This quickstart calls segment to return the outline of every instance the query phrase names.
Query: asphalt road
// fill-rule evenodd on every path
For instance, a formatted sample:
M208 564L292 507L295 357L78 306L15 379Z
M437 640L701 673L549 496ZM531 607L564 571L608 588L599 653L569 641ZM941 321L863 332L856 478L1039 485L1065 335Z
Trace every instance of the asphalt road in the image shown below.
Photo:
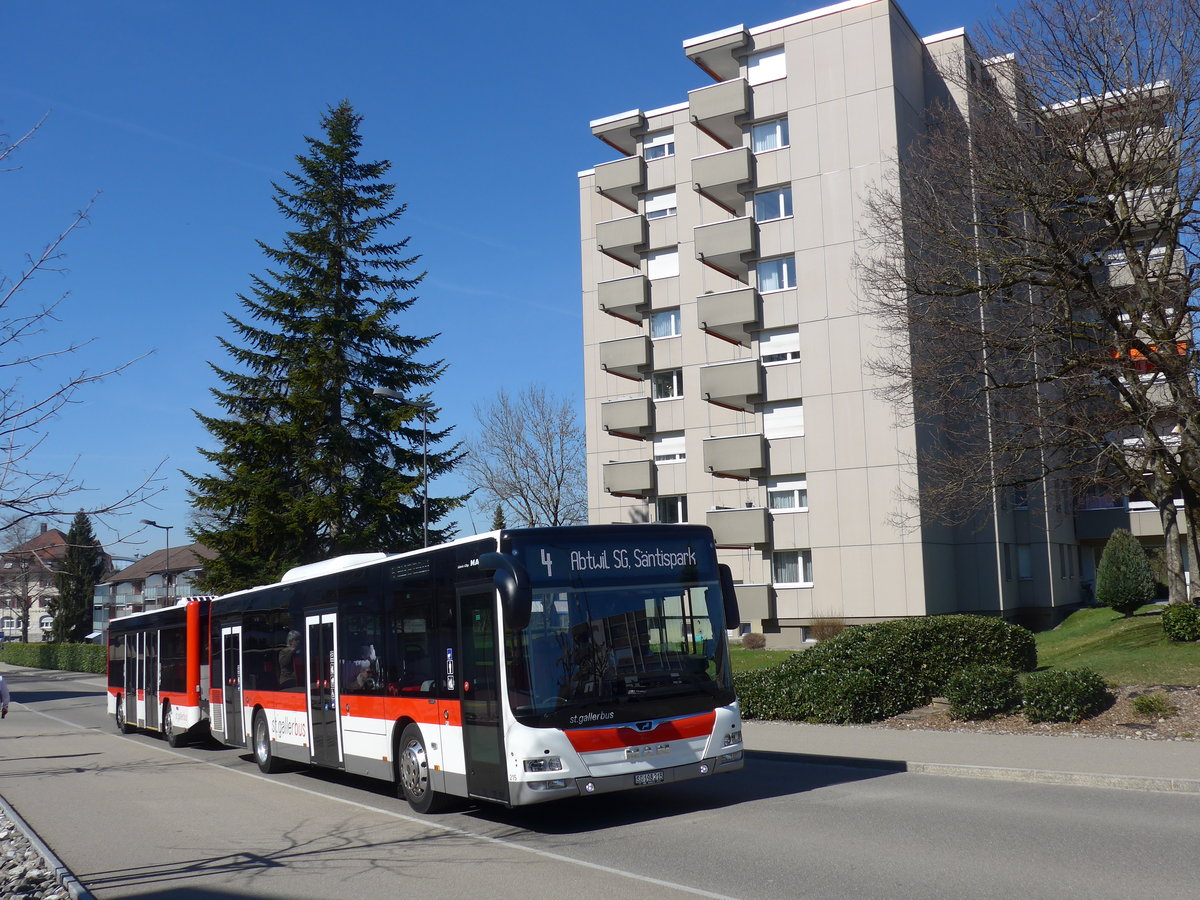
M1200 869L1195 853L1200 797L972 780L805 764L785 754L751 754L744 771L707 781L517 810L487 806L431 817L417 817L382 783L298 768L275 776L261 776L246 751L209 745L173 751L152 735L119 736L106 715L98 679L66 674L12 673L9 678L17 704L0 729L0 792L97 898L381 898L544 897L927 898L1194 898Z

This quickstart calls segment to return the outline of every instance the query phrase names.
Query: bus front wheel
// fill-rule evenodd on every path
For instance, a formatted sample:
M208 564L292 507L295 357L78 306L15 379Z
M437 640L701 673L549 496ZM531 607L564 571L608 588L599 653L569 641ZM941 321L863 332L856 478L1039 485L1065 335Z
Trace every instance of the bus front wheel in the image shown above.
M269 728L265 714L260 710L255 715L252 728L252 747L254 759L261 771L266 774L272 774L278 771L278 763L272 752Z
M115 715L116 727L119 733L126 734L132 733L134 729L128 722L125 713L124 696L118 696L116 700Z
M419 726L412 722L404 728L400 739L396 761L398 789L399 796L408 802L413 811L423 814L437 812L447 807L448 797L431 789L429 778L429 767L425 743Z

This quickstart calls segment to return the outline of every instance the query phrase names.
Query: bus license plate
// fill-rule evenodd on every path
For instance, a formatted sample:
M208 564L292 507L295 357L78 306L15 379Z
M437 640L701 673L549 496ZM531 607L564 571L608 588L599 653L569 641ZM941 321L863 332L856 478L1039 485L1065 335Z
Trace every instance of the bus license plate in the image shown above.
M635 786L658 784L665 782L665 776L663 770L648 772L634 774L634 782Z

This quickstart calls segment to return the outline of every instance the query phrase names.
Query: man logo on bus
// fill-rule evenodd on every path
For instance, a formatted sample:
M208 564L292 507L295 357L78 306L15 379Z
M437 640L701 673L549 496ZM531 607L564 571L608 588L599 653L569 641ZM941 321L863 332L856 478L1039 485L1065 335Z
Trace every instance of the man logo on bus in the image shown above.
M541 562L545 567L547 577L552 577L552 555L545 549L540 550Z

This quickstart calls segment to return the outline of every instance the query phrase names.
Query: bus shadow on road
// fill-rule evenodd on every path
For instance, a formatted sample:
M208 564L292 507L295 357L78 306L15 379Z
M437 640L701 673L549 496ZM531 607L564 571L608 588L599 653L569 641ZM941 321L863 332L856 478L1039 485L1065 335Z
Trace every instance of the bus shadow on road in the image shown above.
M789 753L756 751L748 753L745 768L736 772L678 784L570 799L538 806L515 808L481 805L469 811L467 815L544 834L583 833L642 822L715 810L752 802L781 798L893 774L903 770L903 764L885 760L856 759Z

